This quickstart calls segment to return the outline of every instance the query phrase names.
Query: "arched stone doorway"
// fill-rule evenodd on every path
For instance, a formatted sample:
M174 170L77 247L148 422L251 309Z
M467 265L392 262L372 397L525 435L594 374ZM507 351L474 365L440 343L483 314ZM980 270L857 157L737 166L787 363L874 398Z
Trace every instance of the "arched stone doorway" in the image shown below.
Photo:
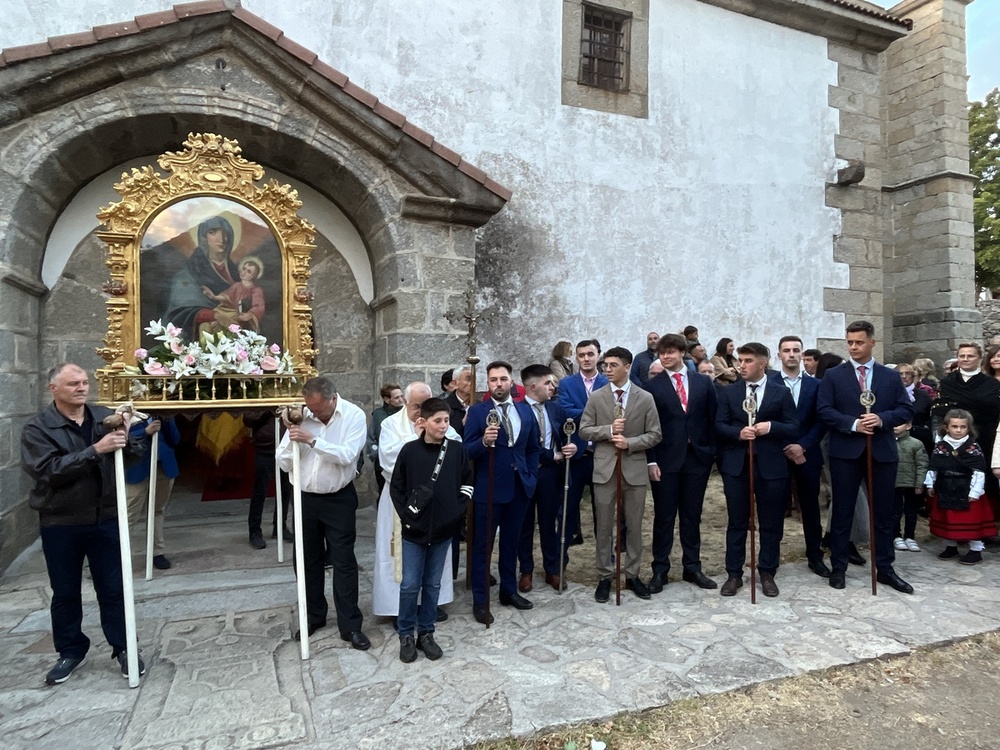
M344 393L375 393L379 381L430 378L464 357L464 337L444 320L441 313L460 304L460 296L474 276L475 230L502 208L510 192L338 73L241 8L197 13L142 30L125 27L121 35L89 34L55 51L49 46L8 65L4 73L0 127L3 169L0 173L0 385L3 397L0 418L0 569L35 536L36 519L26 506L27 482L19 467L18 442L21 424L45 402L42 374L61 356L85 356L92 343L83 334L59 344L46 330L65 294L87 307L103 302L92 286L104 277L103 259L89 243L80 247L71 280L58 292L42 282L43 248L57 218L82 186L114 166L145 155L177 149L189 132L216 132L239 141L246 157L301 181L343 210L364 242L374 281L372 301L366 306L348 293L316 296L316 332L321 351L318 369L344 375ZM343 258L328 243L314 255L313 288L328 290L345 272Z

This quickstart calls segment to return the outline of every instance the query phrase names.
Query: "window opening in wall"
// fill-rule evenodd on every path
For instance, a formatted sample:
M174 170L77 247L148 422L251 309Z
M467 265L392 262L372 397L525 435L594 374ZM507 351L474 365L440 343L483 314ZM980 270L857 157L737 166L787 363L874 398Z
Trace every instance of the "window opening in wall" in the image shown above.
M613 91L629 91L629 51L631 15L584 3L581 45L579 83Z

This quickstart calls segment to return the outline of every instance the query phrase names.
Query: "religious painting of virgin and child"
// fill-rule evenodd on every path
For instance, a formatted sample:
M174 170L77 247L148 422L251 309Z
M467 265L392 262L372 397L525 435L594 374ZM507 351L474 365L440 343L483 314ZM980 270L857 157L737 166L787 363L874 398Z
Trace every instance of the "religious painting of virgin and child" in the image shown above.
M202 332L217 332L234 324L260 333L270 342L283 347L283 321L284 305L282 257L277 240L265 220L252 209L235 201L215 196L201 196L178 201L157 214L144 233L139 253L140 331L157 319L180 328L185 341L196 341ZM142 332L141 347L151 348L157 343Z

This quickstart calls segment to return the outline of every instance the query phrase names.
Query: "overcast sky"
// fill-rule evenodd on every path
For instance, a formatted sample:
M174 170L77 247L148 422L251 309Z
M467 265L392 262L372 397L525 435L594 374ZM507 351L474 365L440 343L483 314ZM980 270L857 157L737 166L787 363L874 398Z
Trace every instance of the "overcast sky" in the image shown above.
M969 100L982 101L987 93L1000 86L1000 0L975 0L967 7L967 42L969 82L968 92ZM896 0L869 0L888 9L897 4Z

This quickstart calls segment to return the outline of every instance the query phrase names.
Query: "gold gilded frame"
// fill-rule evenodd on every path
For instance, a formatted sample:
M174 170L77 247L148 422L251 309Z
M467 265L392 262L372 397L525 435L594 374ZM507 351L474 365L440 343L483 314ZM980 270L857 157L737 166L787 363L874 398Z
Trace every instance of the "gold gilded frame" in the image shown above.
M183 199L213 196L242 204L264 217L277 242L282 260L282 326L285 349L293 360L293 374L252 376L216 375L212 378L192 378L195 387L185 389L194 396L185 397L180 387L168 395L166 388L152 397L132 399L139 409L227 409L287 403L299 393L297 384L317 373L313 365L316 353L312 333L312 293L307 289L316 228L297 214L302 205L295 190L272 179L263 186L264 168L242 157L238 142L217 134L190 134L183 144L185 150L161 154L157 163L170 174L164 178L149 165L124 174L115 188L123 199L99 210L97 217L105 227L96 234L106 245L110 281L106 283L108 329L103 346L96 351L108 364L97 372L99 402L113 405L130 399L136 383L168 382L174 378L137 376L125 368L136 364L133 352L139 348L144 324L140 319L139 252L147 227L160 212Z

